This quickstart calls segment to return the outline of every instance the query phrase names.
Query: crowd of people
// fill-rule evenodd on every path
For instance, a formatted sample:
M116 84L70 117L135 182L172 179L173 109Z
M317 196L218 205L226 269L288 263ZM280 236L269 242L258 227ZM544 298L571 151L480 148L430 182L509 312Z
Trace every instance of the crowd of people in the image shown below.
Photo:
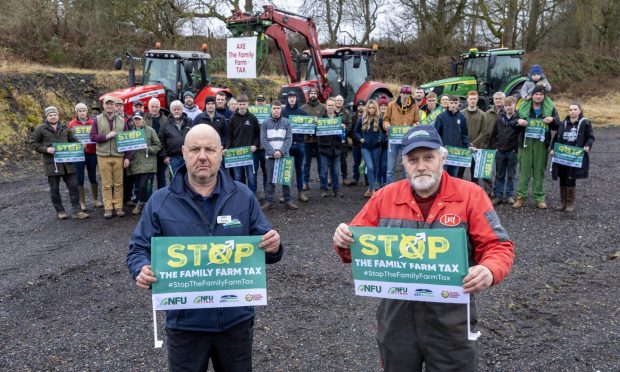
M461 101L458 96L440 95L403 85L394 101L385 96L358 101L351 112L345 108L343 96L330 97L324 104L319 101L319 91L315 88L309 89L307 102L301 106L295 90L288 92L286 102L274 101L268 104L263 94L255 96L254 105L269 107L270 115L261 123L250 110L249 97L244 94L230 98L223 92L205 98L204 112L197 107L193 92L184 92L183 99L170 102L170 116L165 116L158 99L152 97L146 110L141 100L134 100L132 117L125 114L123 101L113 96L103 97L103 113L90 117L85 103L75 105L75 117L66 126L60 123L58 110L52 106L45 110L46 121L33 132L32 146L42 154L50 187L51 199L59 219L67 218L60 196L59 187L61 178L69 190L74 218L88 218L84 182L87 173L94 207L104 209L104 217L125 216L124 207L130 207L133 214L140 214L155 185L161 189L184 162L182 148L186 133L196 124L208 124L216 130L224 148L251 146L254 164L230 168L229 173L234 180L245 183L256 196L260 171L264 193L263 210L274 209L275 189L271 175L276 158L293 156L296 199L304 203L310 201L305 192L311 188L310 169L315 158L321 197L344 197L342 186L368 185L362 196L369 198L386 185L406 176L397 174L402 144L391 139L390 128L429 125L436 128L445 146L465 148L475 153L478 149L495 149L495 179L478 179L474 177L475 164L472 157L469 180L482 186L494 205L507 202L517 209L524 206L529 194L529 184L532 179L532 196L538 208L547 209L543 180L554 142L584 148L585 156L581 169L553 164L553 177L560 180L561 201L560 210L571 212L575 209L575 180L588 176L588 155L594 140L591 123L584 116L581 106L575 102L569 106L569 115L562 121L548 94L552 88L538 65L534 65L520 92L520 100L497 91L493 96L493 105L485 113L478 108L479 94L474 90L467 94L465 107L461 109ZM85 161L73 163L54 163L52 142L77 142L72 130L78 126L91 126L90 141L84 148ZM342 135L293 134L288 118L293 115L321 118L341 118ZM148 150L118 152L116 145L116 134L132 129L145 129ZM288 210L296 210L290 185L283 185L280 200ZM529 123L542 123L540 139L525 135ZM445 164L445 169L452 177L464 178L466 168ZM101 177L102 202L98 200L97 166Z

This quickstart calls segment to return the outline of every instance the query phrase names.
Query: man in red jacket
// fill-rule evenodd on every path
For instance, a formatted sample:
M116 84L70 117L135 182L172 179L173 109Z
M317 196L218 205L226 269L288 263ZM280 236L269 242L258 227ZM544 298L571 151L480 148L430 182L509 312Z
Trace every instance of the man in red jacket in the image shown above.
M472 183L449 176L443 169L447 152L436 130L430 126L413 127L402 139L402 160L408 179L390 184L378 191L355 217L350 226L388 227L420 229L449 228L465 228L468 234L467 247L470 265L469 272L463 281L464 292L471 294L480 293L492 285L498 284L510 271L514 257L513 245L498 218L489 199L483 190ZM453 304L383 299L377 313L377 338L380 355L386 371L421 371L424 364L427 370L444 370L475 371L477 366L474 342L467 339L467 307L461 304ZM351 263L350 246L354 240L348 225L343 223L337 227L333 238L334 248L344 263ZM476 323L475 301L471 296L472 324Z

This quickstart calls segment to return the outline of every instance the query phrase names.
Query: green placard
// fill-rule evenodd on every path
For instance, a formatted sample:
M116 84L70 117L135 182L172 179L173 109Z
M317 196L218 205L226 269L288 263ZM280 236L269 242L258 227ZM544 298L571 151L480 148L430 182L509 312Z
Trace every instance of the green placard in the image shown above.
M341 135L343 130L342 127L342 117L335 117L333 118L318 118L316 130L316 135L318 136L337 135Z
M224 236L222 237L155 237L151 239L151 264L157 280L152 286L152 302L155 310L187 309L267 305L265 265L265 251L258 247L262 236ZM235 226L241 223L238 220L232 219L223 225Z
M293 171L294 167L294 157L283 157L275 160L274 165L274 170L272 178L272 183L285 185L290 186L292 182Z
M402 144L402 139L407 132L413 127L410 126L390 126L389 131L389 143L392 144Z
M525 138L533 138L538 139L541 141L545 141L545 134L548 129L547 123L544 123L543 119L538 119L530 118L526 127L525 132Z
M147 148L145 133L144 128L139 130L134 130L119 132L117 134L117 149L119 152L123 152Z
M248 111L256 116L257 119L260 125L263 121L271 116L271 106L269 105L250 105L252 106L248 106Z
M75 136L78 140L81 143L85 145L87 144L91 144L95 143L90 140L90 138L91 126L81 125L71 128L71 130Z
M243 147L238 147L224 150L224 156L225 168L240 167L240 166L253 165L253 153L251 150L251 146L245 146Z
M467 148L456 147L450 146L445 146L448 152L445 164L448 165L463 167L471 167L471 162L472 156L471 151Z
M495 160L496 150L482 149L478 149L474 157L475 161L474 178L483 179L492 179Z
M84 147L81 143L77 142L75 143L53 143L52 145L54 149L54 163L65 163L78 162L85 161Z
M291 115L288 119L291 125L292 133L295 134L311 134L311 135L315 134L315 130L316 130L314 122L314 117L310 116Z
M467 303L470 297L463 292L462 282L468 271L467 247L465 230L461 228L443 229L417 229L350 227L355 243L351 245L353 275L356 295L414 301L453 303Z
M554 154L551 162L571 167L580 168L582 167L585 150L582 148L563 144L555 143L554 146Z
M421 125L434 125L434 122L439 115L443 112L443 107L439 106L433 111L429 114L421 121Z

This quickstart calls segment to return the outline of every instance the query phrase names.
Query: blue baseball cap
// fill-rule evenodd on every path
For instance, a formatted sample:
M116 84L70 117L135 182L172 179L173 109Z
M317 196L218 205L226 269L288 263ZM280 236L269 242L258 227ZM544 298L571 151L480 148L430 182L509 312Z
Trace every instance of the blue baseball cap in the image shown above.
M415 149L420 147L434 149L439 149L443 144L441 138L436 130L433 126L426 126L414 126L405 134L402 140L402 152L403 156Z

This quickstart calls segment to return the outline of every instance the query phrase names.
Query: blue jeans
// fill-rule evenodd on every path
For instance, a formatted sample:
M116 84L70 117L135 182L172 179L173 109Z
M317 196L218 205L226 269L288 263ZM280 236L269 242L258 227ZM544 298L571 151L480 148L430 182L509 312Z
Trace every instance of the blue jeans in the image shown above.
M303 165L304 157L305 153L304 144L300 142L293 144L289 152L294 158L295 174L297 186L297 189L300 193L303 189Z
M359 167L361 163L362 157L361 147L359 146L355 146L352 148L353 166L353 178L356 182L359 181L360 177L359 171Z
M161 158L158 157L157 162L157 171L156 175L157 183L157 189L160 189L166 186L166 175L168 172L168 168Z
M386 184L387 176L387 168L388 150L387 146L381 146L379 169L378 176L376 181L379 186L382 187Z
M380 170L381 148L379 147L373 149L369 149L362 147L361 152L366 165L366 169L369 183L369 188L372 192L377 189L375 183L378 178Z
M97 154L85 154L85 162L75 162L74 164L76 169L77 177L77 184L83 187L85 179L84 168L88 169L87 170L88 177L90 184L96 184L97 182L96 174L97 160Z
M509 197L514 197L516 168L518 163L517 158L517 152L513 151L502 152L500 151L496 151L496 174L494 195L496 198ZM505 193L503 192L505 187Z
M316 156L317 162L317 170L319 174L319 179L321 172L322 168L322 164L319 153L318 148L318 143L304 143L304 160L303 179L303 183L308 184L310 179L310 173L312 158Z
M320 174L320 187L323 191L328 189L328 169L331 177L332 185L333 190L338 190L340 185L339 186L340 168L340 156L329 156L320 154L320 161L321 165Z
M387 166L386 183L388 184L394 182L394 172L400 158L401 148L401 144L389 144L389 149L387 158ZM402 177L405 178L406 174Z
M265 190L267 183L267 176L265 162L265 150L263 149L258 149L254 152L253 156L254 164L254 171L257 176L259 168L259 166L262 171L263 190Z
M234 175L234 180L240 182L245 183L245 179L247 175L247 184L251 191L256 195L257 187L257 177L256 173L253 168L253 165L245 165L247 166L234 167L232 168Z

